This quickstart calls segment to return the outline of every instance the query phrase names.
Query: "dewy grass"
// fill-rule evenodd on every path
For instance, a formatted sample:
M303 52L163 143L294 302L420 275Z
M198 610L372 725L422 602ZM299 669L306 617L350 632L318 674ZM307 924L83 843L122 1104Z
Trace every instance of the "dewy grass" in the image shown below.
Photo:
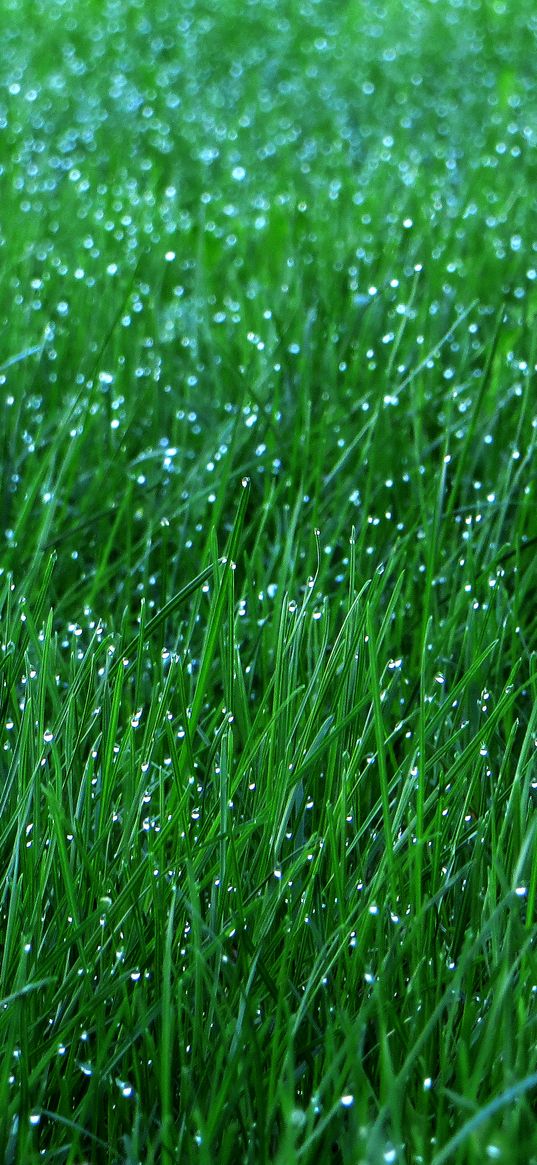
M536 857L537 634L535 313L537 308L535 18L530 1L327 3L169 3L5 0L0 68L1 441L0 530L0 1160L9 1165L58 1162L281 1165L537 1162Z

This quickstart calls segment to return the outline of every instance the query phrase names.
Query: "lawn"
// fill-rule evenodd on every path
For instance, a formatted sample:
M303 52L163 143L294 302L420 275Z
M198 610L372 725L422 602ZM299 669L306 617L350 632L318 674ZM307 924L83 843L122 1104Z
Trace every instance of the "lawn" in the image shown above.
M383 1165L537 1163L537 511L537 89L537 16L527 0L1 0L0 124L0 1160L7 1165Z

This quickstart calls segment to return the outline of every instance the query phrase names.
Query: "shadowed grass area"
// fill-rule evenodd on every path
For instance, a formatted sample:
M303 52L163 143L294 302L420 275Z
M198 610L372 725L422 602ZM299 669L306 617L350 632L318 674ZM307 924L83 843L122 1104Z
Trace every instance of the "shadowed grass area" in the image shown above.
M535 17L530 2L286 2L24 3L3 3L0 72L0 444L0 1159L10 1165L58 1162L274 1165L535 1162L537 681L535 316L537 308Z

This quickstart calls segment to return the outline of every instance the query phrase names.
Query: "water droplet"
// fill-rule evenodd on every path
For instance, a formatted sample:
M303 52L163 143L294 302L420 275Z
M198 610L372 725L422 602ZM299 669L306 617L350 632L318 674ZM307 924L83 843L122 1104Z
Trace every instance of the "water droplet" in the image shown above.
M122 1096L126 1098L131 1098L134 1094L134 1089L132 1085L128 1082L117 1079L116 1083L120 1091Z

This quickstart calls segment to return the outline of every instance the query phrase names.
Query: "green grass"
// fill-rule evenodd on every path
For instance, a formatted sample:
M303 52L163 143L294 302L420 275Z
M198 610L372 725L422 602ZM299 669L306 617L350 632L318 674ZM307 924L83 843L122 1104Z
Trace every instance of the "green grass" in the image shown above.
M0 75L1 564L0 577L0 1161L7 1163L218 1165L537 1162L536 754L537 736L536 476L537 116L534 76L537 23L530 0L318 2L3 0Z

